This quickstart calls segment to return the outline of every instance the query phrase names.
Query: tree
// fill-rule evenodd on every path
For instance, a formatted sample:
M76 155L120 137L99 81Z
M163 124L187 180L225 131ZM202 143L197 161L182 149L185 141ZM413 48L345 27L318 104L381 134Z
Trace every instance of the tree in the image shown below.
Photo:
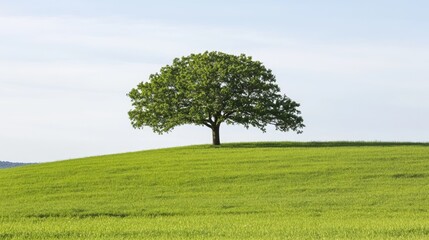
M253 61L251 57L242 54L238 56L217 52L206 52L199 54L192 54L188 56L174 59L173 64L162 67L158 73L150 75L149 81L140 83L128 93L132 103L133 109L128 112L133 128L151 127L153 131L160 134L171 131L174 127L186 124L192 124L205 126L211 129L213 145L220 145L220 136L219 131L222 123L243 125L247 128L251 126L256 127L265 132L268 124L275 125L276 130L285 131L293 130L300 134L302 129L305 125L298 109L299 104L293 101L285 95L281 94L274 75L260 61Z

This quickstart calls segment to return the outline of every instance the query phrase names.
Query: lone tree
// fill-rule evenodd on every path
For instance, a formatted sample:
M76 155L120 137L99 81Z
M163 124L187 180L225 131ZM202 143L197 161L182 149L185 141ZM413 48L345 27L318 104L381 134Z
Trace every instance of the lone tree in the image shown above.
M192 124L205 126L211 129L213 145L220 145L220 138L219 131L221 123L232 124L243 124L247 129L251 126L256 127L265 132L267 125L271 124L275 126L276 130L285 131L293 130L300 134L302 129L305 125L298 109L299 104L293 101L285 95L281 94L274 75L260 61L253 61L251 57L242 54L238 56L217 52L206 52L199 54L192 54L188 56L174 59L173 64L162 67L159 73L152 74L147 82L141 83L127 94L131 98L133 109L128 112L133 128L151 127L153 131L160 134L171 131L174 127L186 124Z

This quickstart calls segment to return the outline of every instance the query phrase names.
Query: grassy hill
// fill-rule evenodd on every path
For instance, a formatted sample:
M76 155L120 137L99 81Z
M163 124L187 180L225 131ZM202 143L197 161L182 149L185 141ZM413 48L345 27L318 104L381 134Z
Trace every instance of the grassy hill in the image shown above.
M226 144L219 148L214 148L208 145L163 149L86 158L0 170L0 239L337 239L429 239L429 148L428 144L406 143L305 143L277 142L273 143L258 143Z

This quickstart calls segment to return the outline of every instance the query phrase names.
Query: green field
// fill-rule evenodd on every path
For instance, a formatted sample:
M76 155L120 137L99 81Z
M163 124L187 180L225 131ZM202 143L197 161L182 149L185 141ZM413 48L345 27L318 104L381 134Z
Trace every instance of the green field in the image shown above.
M0 239L429 239L429 145L408 143L370 143L358 142L305 143L278 142L274 143L258 143L226 144L216 149L208 145L163 149L86 158L5 169L0 170Z

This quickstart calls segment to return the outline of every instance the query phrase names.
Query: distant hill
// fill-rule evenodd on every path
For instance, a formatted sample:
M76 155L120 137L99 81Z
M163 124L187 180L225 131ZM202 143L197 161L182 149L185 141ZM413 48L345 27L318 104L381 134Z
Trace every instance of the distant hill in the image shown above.
M17 163L4 161L0 161L0 168L8 168L15 167L23 165L26 165L26 163Z

